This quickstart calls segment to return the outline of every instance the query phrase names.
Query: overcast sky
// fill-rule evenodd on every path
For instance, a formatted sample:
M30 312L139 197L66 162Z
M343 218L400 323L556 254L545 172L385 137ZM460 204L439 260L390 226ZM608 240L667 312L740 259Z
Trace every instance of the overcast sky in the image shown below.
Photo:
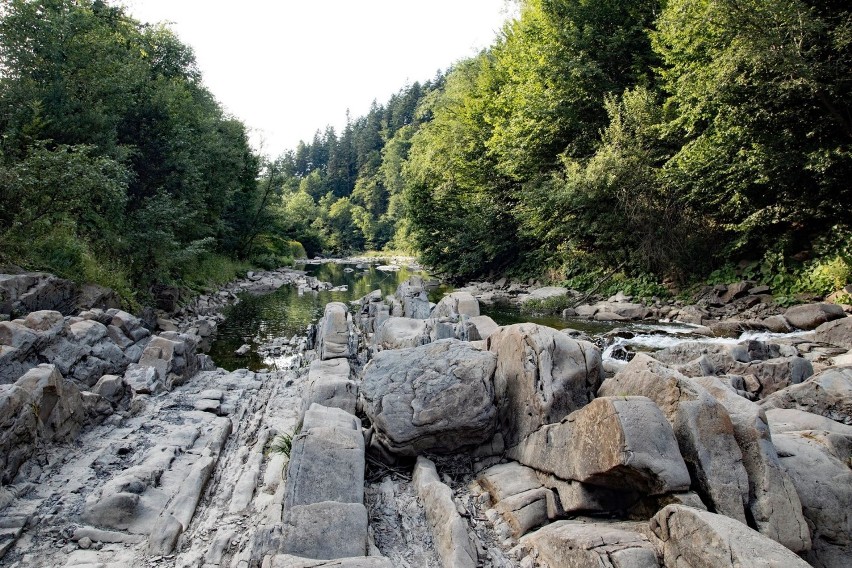
M353 118L365 114L374 98L381 104L406 84L429 79L441 70L491 44L514 4L505 0L222 0L124 0L132 16L144 22L168 22L183 42L193 47L206 84L228 112L244 121L252 131L253 144L263 153L274 157L296 145L300 139L310 141L315 131L331 124L339 133L349 108Z

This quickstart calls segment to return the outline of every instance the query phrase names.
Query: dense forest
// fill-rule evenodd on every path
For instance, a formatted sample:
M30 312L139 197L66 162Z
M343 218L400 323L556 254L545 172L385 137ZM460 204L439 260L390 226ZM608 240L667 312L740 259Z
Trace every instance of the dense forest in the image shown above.
M847 2L787 0L525 0L489 48L423 83L413 83L337 132L329 127L276 160L261 159L249 147L244 125L225 114L203 84L192 53L168 28L140 23L101 0L0 0L0 263L16 263L140 292L154 282L191 282L248 265L275 266L295 256L389 249L414 253L435 270L457 280L502 274L544 277L582 289L605 275L641 292L698 281L747 277L771 284L776 294L828 293L849 282L852 271L852 11Z

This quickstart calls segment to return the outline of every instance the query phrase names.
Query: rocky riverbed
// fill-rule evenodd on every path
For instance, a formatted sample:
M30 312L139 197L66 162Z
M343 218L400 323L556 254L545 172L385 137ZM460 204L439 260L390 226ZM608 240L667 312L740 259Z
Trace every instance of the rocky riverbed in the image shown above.
M431 304L422 279L409 279L392 294L370 293L352 305L332 301L312 334L287 340L290 367L263 372L217 370L202 350L220 322L219 311L241 291L261 292L290 284L310 291L326 286L297 271L261 273L193 302L157 327L115 308L91 308L71 314L41 309L22 314L18 298L14 321L0 322L0 422L3 475L0 491L0 564L12 566L361 566L460 567L665 566L848 566L852 543L852 363L852 318L825 303L760 316L781 318L790 329L812 327L794 334L715 338L713 306L677 343L648 353L625 343L623 361L602 357L602 348L630 338L617 331L595 345L578 332L530 324L501 326L480 312L480 301L468 288ZM628 298L611 298L609 304L630 303Z

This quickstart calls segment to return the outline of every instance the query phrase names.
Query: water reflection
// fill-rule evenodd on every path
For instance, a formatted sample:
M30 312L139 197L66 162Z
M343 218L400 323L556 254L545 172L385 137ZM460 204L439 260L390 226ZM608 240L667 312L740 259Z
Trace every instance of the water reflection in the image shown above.
M233 352L246 342L254 347L259 344L280 337L302 336L309 324L317 321L322 315L326 303L336 301L347 303L356 300L377 289L381 289L384 295L392 294L402 282L414 275L429 278L427 273L402 267L397 271L380 271L373 265L323 263L295 267L320 280L339 286L347 286L346 291L299 292L295 286L285 286L272 293L258 296L249 294L242 294L240 303L225 310L226 321L221 325L210 354L217 365L228 370L243 368L254 370L277 368L291 363L288 359L281 357L265 361L254 349L245 357L236 357ZM429 295L439 299L445 292L446 288L438 288Z

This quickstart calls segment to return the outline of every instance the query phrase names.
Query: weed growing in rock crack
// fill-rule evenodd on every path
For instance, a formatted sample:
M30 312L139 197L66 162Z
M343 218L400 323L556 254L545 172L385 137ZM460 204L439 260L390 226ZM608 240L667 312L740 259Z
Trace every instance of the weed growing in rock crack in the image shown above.
M289 458L291 452L293 439L299 432L300 428L298 428L291 434L279 434L273 440L269 450L270 453L279 453L283 454Z

